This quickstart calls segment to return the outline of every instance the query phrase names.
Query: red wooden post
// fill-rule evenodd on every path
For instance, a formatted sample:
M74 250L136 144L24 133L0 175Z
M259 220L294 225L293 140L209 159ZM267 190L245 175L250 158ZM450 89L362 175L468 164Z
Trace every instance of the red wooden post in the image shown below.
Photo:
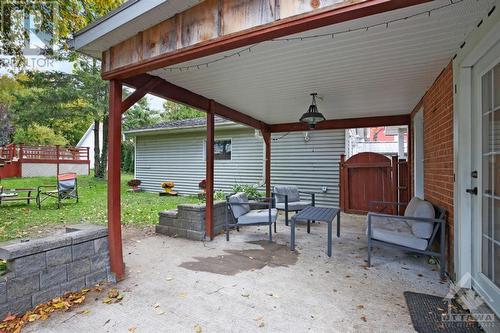
M121 140L121 123L122 83L113 79L110 83L109 102L108 159L108 235L111 271L114 273L118 281L124 279L124 268L122 248L121 221L120 192Z
M213 239L214 236L213 231L213 203L214 181L214 104L211 99L209 109L207 113L207 123L206 127L207 131L206 136L206 210L205 229L207 234L210 239Z
M271 133L268 131L263 131L262 134L265 144L265 175L266 193L266 197L271 197Z

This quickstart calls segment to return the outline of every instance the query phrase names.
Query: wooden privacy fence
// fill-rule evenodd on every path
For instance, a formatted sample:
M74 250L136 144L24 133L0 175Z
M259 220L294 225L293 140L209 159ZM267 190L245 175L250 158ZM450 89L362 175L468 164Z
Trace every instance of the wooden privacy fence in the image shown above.
M409 198L409 191L408 184L409 180L408 165L406 160L398 160L397 156L389 158L381 154L368 152L364 152L355 155L345 161L345 155L341 155L340 170L340 201L342 210L347 213L364 214L371 210L372 211L382 212L392 214L397 212L397 206L378 205L370 206L370 201L408 202ZM402 206L399 211L401 213L405 210Z

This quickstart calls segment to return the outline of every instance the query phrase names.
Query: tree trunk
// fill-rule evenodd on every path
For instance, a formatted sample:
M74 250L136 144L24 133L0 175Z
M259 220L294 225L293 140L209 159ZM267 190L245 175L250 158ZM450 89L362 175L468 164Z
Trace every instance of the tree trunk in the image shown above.
M101 177L100 167L101 165L101 161L100 142L99 134L100 132L100 121L98 120L94 120L94 176L97 177Z
M101 158L101 168L103 179L107 172L107 163L108 143L108 115L105 115L103 119L103 142Z

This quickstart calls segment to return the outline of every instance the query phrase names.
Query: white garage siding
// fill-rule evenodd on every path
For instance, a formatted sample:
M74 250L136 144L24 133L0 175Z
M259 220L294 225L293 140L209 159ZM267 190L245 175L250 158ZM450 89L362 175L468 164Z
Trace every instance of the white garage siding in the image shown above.
M273 185L284 184L295 184L302 190L316 192L318 205L339 206L339 166L340 156L345 150L345 130L328 130L326 131L312 131L308 133L309 142L305 140L305 132L297 132L273 134L271 180ZM141 187L148 191L161 192L160 182L171 179L176 185L175 190L184 195L199 193L198 182L205 178L205 170L204 149L205 131L180 133L177 131L172 134L136 135L136 177L142 181ZM215 161L215 189L229 192L234 184L262 184L263 174L263 143L261 137L256 137L254 129L216 129L216 139L232 139L232 159L227 161ZM322 193L322 187L327 187L327 193Z
M322 206L339 206L339 168L340 156L345 150L345 130L324 130L320 131L309 131L306 139L306 132L274 133L271 151L271 182L273 186L280 184L285 185L290 184L297 185L300 190L315 192L317 205ZM322 187L327 187L327 193L322 193ZM303 196L303 199L310 198L310 196Z
M173 180L176 185L175 190L182 194L195 194L199 192L198 183L205 178L205 165L204 152L205 132L190 132L192 133L161 134L136 137L136 177L142 181L141 187L148 191L162 191L160 183L167 180ZM254 136L254 130L248 129L216 131L216 139L232 139L232 160L215 160L215 189L229 192L232 186L237 183L246 184L258 184L262 177L262 140Z

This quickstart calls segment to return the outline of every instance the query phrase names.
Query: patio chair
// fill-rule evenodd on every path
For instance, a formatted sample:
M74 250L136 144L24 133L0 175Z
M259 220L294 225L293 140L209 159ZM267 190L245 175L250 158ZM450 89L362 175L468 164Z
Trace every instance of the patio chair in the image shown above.
M315 206L315 193L311 192L301 191L300 192L297 186L275 186L274 188L273 195L276 199L276 207L277 209L285 212L285 223L288 227L289 220L288 213L293 210L296 213L308 206ZM303 201L299 198L301 193L311 195L311 201Z
M406 206L404 216L391 215L372 212L368 212L367 219L368 255L367 262L369 268L371 265L371 254L373 244L383 245L421 254L438 257L440 261L440 273L441 279L445 280L445 225L446 211L442 208L431 204L430 202L414 197L408 204L391 202L376 201L370 202L370 206L377 205L387 205ZM440 248L439 252L433 251L432 246L439 230Z
M57 177L57 185L43 185L38 187L36 202L39 209L41 209L41 203L49 198L56 198L58 207L59 209L62 201L68 199L76 199L77 204L79 200L78 192L77 179L76 173L66 173L64 174L59 174ZM56 188L52 190L47 190L50 188Z
M230 229L235 228L239 231L239 227L244 226L269 225L269 241L272 242L272 224L274 223L276 232L277 209L273 208L274 198L251 198L251 200L259 201L261 205L266 204L268 209L261 209L251 210L250 207L249 199L244 192L240 192L226 197L226 202L227 208L226 213L225 224L226 240L229 241L229 235ZM232 223L229 220L231 217Z

